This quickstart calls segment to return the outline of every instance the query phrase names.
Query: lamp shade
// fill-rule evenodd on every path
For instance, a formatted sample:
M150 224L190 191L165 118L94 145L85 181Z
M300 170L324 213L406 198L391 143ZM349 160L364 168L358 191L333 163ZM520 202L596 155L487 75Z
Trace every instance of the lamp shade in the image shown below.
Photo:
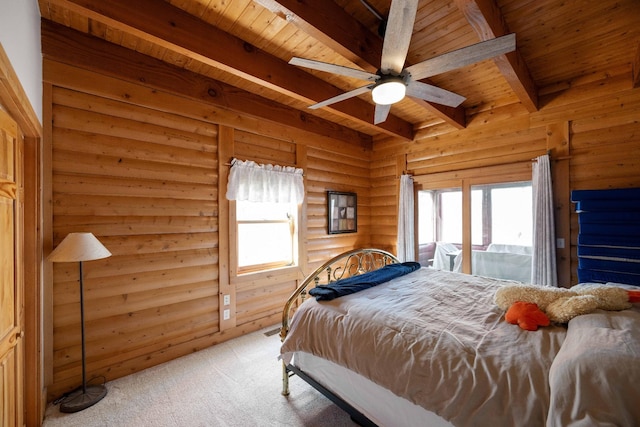
M79 233L69 233L64 239L49 255L47 259L52 262L72 262L96 260L109 257L113 254L91 233L87 232L81 232Z

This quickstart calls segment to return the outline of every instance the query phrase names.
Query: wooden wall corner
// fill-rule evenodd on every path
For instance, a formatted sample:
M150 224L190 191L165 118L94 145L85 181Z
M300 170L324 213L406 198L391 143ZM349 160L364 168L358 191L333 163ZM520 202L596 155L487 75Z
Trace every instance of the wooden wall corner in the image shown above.
M570 122L563 122L547 124L547 149L551 152L553 187L555 212L556 254L558 281L559 286L569 287L571 283L571 236L570 223L571 211L570 188Z
M230 262L229 229L230 227L229 202L226 198L226 189L230 168L230 162L233 156L234 150L234 129L227 126L220 126L218 136L218 237L219 245L218 249L219 267L219 329L222 331L236 326L236 302L235 287L230 284ZM225 316L225 310L229 310L228 316ZM226 297L229 301L224 301Z
M632 79L633 87L635 88L640 87L640 44L638 44L638 46L636 50L635 59L632 66Z
M407 172L407 158L406 154L396 155L396 178L400 178L400 176Z

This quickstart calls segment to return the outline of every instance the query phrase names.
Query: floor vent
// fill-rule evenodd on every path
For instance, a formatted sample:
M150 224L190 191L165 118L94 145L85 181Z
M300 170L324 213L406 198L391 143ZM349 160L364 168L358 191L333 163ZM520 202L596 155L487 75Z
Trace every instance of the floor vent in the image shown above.
M278 328L265 332L264 335L269 337L279 333L280 332L280 328L278 326Z

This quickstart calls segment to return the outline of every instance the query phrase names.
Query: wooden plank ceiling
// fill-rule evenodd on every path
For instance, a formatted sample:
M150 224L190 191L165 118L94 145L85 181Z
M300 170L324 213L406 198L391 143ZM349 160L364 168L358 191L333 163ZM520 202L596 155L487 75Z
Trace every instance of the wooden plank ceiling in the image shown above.
M597 80L613 75L628 74L630 86L639 83L640 3L636 0L574 0L567 2L552 0L420 0L406 65L411 65L444 53L512 32L516 34L517 48L515 52L431 77L428 82L466 97L461 107L453 108L407 98L392 106L389 118L378 126L373 124L374 105L370 93L316 110L307 109L309 105L361 86L363 81L322 72L305 70L288 64L293 55L375 72L379 66L382 42L377 29L389 10L390 0L99 0L39 0L43 24L43 39L63 26L138 52L232 88L226 96L239 98L234 102L212 99L222 106L273 121L288 115L297 116L300 123L312 120L318 126L349 136L356 130L361 141L396 137L412 140L417 131L435 127L444 132L465 128L478 113L493 111L533 112L543 107L546 97L584 81ZM250 104L273 106L279 114L268 113L269 108L252 108ZM43 42L44 58L53 53Z

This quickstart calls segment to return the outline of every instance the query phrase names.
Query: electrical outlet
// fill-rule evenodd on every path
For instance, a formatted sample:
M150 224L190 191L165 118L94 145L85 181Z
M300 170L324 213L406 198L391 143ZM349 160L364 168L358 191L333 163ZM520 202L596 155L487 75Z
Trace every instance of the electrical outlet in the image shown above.
M230 295L224 295L223 299L223 303L225 306L230 305Z
M225 309L223 312L223 320L228 320L230 317L230 311L229 309Z

